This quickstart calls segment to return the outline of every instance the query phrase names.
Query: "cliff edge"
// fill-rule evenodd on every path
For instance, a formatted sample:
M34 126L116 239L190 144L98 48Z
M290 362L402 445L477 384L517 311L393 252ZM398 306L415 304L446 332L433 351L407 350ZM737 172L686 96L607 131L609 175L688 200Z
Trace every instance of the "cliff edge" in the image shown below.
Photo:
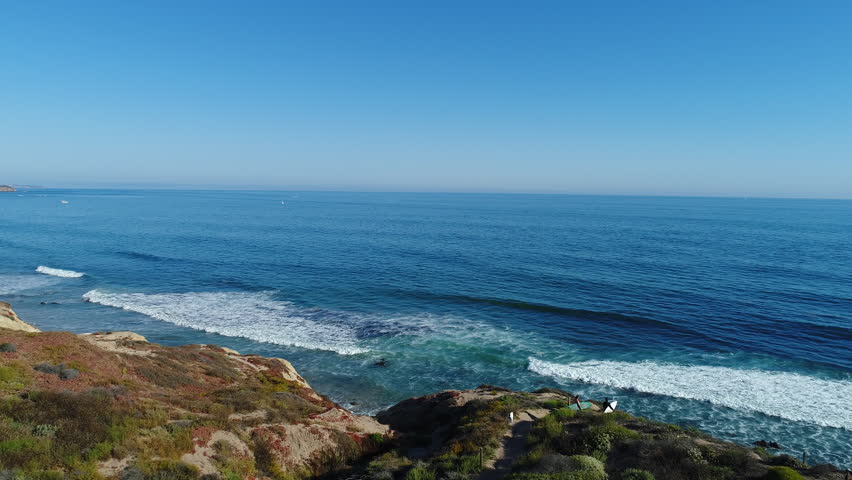
M355 480L620 480L844 479L844 474L831 465L811 466L796 458L719 440L699 431L644 419L619 411L607 413L600 402L581 400L569 392L553 389L521 393L486 384L471 390L452 390L405 400L372 417L353 414L315 391L287 360L249 355L211 345L160 346L133 332L102 332L80 335L67 332L41 332L19 319L6 302L0 305L0 480L35 479L206 480L336 478Z
M0 302L0 329L4 329L16 331L33 332L40 332L40 330L29 324L21 320L13 310L9 304L4 302Z
M248 355L210 345L167 347L148 342L144 337L132 332L104 332L82 335L65 332L41 332L20 320L6 304L1 304L3 317L0 326L0 478L119 478L123 479L174 478L292 478L328 475L378 450L388 437L390 429L373 418L353 414L313 390L287 360Z

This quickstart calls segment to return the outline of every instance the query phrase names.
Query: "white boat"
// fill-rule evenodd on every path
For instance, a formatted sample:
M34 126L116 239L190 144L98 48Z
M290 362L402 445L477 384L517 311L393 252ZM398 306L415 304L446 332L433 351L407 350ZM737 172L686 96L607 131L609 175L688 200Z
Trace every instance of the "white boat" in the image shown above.
M69 204L70 202L66 200L61 200L59 201L63 204Z

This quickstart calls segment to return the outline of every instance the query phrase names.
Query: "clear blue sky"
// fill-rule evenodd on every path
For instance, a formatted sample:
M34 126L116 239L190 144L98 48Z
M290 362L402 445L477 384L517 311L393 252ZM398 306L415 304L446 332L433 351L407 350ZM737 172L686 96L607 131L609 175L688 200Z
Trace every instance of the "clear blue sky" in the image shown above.
M852 197L852 1L581 2L345 1L338 2L146 1L21 1L0 3L0 182L55 185L223 185L311 189L568 192L585 193L810 196Z

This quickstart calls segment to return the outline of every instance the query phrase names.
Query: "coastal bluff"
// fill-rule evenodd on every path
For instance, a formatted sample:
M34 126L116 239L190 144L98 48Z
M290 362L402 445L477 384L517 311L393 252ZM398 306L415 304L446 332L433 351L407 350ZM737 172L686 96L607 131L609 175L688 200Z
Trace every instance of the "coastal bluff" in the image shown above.
M101 332L79 335L68 332L42 331L18 318L9 304L0 302L0 479L218 479L293 480L305 478L372 480L611 480L844 479L844 473L830 465L808 465L796 458L719 440L701 432L641 418L619 411L604 414L601 402L589 401L577 410L578 399L569 392L546 388L531 392L518 392L486 384L470 390L451 390L405 400L372 416L354 414L313 389L287 360L246 354L213 345L160 346L133 332Z
M0 192L13 192L17 191L14 187L7 185L0 185Z
M13 310L12 311L11 305L5 302L0 302L0 329L4 329L16 331L33 332L40 332L40 330L21 320Z

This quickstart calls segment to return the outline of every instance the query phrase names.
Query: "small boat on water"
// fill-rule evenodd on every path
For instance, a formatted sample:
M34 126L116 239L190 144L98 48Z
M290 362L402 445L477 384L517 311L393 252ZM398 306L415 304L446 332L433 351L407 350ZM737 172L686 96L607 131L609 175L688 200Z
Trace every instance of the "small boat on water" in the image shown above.
M70 202L66 200L61 200L59 201L63 204L69 204Z

